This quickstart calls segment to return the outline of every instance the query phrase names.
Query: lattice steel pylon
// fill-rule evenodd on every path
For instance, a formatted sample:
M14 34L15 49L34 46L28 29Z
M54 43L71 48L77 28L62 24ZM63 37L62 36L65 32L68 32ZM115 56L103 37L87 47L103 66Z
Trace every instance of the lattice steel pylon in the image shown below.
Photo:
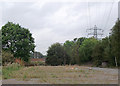
M98 36L101 35L102 37L103 33L104 30L100 29L95 25L94 27L86 30L87 31L91 31L93 32L88 32L88 36L90 35L94 35L92 36L96 39L98 39ZM98 34L98 31L101 31L101 33L99 32Z

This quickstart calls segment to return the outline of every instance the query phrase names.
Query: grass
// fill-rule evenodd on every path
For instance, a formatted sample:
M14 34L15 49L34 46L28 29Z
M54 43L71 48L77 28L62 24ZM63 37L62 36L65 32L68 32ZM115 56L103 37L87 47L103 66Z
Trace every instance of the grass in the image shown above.
M45 65L45 62L39 61L32 62L32 61L28 63L29 65L33 64L31 65L41 66Z
M118 79L117 80L118 76L117 78L117 73L116 71L113 75L112 71L106 73L106 71L91 70L90 71L88 67L78 66L31 66L33 67L28 67L20 68L22 67L16 68L18 67L14 68L10 69L12 68L9 68L11 67L7 68L7 72L4 72L5 77L10 78L18 79L21 80L26 81L30 81L31 79L35 79L34 82L39 83L57 84L86 84L110 84L108 83L116 84ZM10 76L10 77L8 76L9 74ZM110 80L113 79L115 80ZM13 70L14 69L14 72Z
M2 80L2 67L0 65L0 80Z
M12 63L14 64L10 64L9 66L4 66L2 69L2 73L3 77L1 78L5 79L9 79L12 78L13 73L12 75L12 73L15 71L17 71L21 69L22 68L24 68L18 64Z

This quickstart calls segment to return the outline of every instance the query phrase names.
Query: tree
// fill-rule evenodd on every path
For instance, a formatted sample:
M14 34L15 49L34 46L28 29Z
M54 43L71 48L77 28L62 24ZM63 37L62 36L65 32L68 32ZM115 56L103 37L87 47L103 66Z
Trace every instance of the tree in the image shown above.
M54 66L61 65L65 64L63 65L68 64L69 64L69 60L70 61L68 56L63 47L60 43L56 43L52 45L51 45L48 50L47 53L46 64Z
M118 66L120 66L120 20L118 19L116 23L112 29L111 39L112 43L112 53L114 54L114 58L116 58Z
M100 66L102 63L103 62L107 62L107 66L115 66L115 59L114 55L112 51L113 48L111 44L111 39L112 41L111 36L107 37L106 37L99 41L95 46L93 50L92 56L93 60L93 62L96 66Z
M76 37L73 42L74 42L74 43L72 51L72 64L78 64L79 62L79 49L83 42L86 38L82 37L77 39Z
M2 32L0 28L0 65L2 65L2 33L1 35Z
M85 39L79 49L79 53L78 64L84 63L87 62L91 62L92 60L92 55L93 49L95 46L97 42L97 40L93 38L87 38L89 39Z
M3 26L2 29L2 46L3 50L6 50L11 51L11 52L14 56L16 58L20 58L25 61L27 61L25 62L29 61L30 54L33 52L34 52L35 45L34 44L34 37L33 39L32 35L28 29L22 27L18 24L15 24L11 22L9 22Z
M93 49L92 55L92 59L93 63L97 66L100 66L102 63L104 57L103 52L104 54L104 49L102 45L102 41L99 41L95 46Z
M67 40L64 44L64 49L67 54L68 55L70 59L68 60L70 60L70 64L73 64L73 58L72 53L74 42L72 41Z
M103 61L107 61L108 62L108 66L115 66L115 59L114 55L112 51L113 48L111 42L112 44L111 39L112 41L111 36L107 37L106 36L103 40L102 38L102 45L104 49L104 53L103 54L104 56Z

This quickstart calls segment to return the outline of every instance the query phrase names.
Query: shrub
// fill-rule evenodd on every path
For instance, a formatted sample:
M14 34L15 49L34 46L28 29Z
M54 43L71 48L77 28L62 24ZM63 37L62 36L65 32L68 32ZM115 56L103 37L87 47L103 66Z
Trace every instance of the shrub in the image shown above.
M25 63L25 66L38 66L45 65L45 62L39 61L35 61L37 62L29 62Z
M52 45L51 45L48 50L47 53L46 64L49 65L55 66L60 65L65 65L70 63L70 59L68 55L64 49L64 48L60 43L56 43Z
M10 53L12 52L2 50L2 64L5 65L9 63L10 63L14 62L15 58L14 60L13 54Z

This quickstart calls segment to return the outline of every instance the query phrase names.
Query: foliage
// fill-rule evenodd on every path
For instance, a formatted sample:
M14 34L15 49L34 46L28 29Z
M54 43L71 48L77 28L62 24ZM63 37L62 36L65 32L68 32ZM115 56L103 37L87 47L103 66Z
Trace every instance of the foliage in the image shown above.
M75 63L72 61L74 60L72 55L72 51L74 44L74 42L72 41L67 40L64 44L64 46L63 46L65 51L69 57L70 59L70 64L71 64Z
M89 38L89 39L84 40L82 44L79 49L79 53L78 64L79 64L92 61L92 55L93 49L95 46L97 42L97 40L93 38Z
M18 24L15 24L11 22L9 22L3 26L2 29L2 46L3 50L7 50L11 51L11 52L14 56L14 57L23 59L23 60L27 62L29 60L30 54L31 53L33 52L35 47L34 42L34 37L33 39L32 35L28 29L22 27Z
M120 52L119 54L120 50L120 21L118 18L118 20L112 29L112 32L110 36L108 37L103 38L101 43L97 44L95 48L94 49L93 53L94 63L95 61L96 65L100 65L101 63L105 61L108 62L108 66L112 67L110 66L116 66L116 63L119 67L120 63Z
M72 52L72 57L73 55L72 59L73 58L72 60L74 61L72 61L74 65L75 64L78 64L79 62L79 49L83 42L86 38L82 37L77 39L75 38L74 40L74 44Z
M103 54L104 56L103 61L107 61L108 62L108 66L115 66L115 59L114 55L112 51L113 48L111 44L112 44L111 41L112 40L111 37L111 35L109 38L107 37L102 40L102 45L104 49L104 53Z
M2 50L2 65L5 65L9 63L14 62L15 59L14 58L13 54L11 54L11 52L6 51Z
M65 62L64 61L68 62L68 64L75 65L73 64L78 64L80 65L85 63L89 63L89 62L95 65L96 66L101 66L102 64L102 62L107 62L107 66L111 67L116 65L115 58L116 56L118 65L119 65L119 60L120 62L119 57L120 57L119 55L120 49L119 44L120 46L120 39L119 41L120 35L119 31L118 28L119 30L120 21L118 22L117 22L115 26L114 26L112 30L112 34L108 37L106 37L101 40L97 40L93 38L83 38L85 37L77 38L73 39L73 41L68 41L70 40L65 41L64 45L62 47L62 45L58 43L54 44L50 47L49 48L48 52L46 53L48 53L46 61L49 65L50 62L52 65L61 65ZM64 60L63 57L66 58L67 57L69 59ZM67 56L65 57L64 56L65 54Z
M115 59L116 58L117 59L117 63L119 67L120 65L120 20L118 19L116 23L112 29L111 39L113 40L111 40L112 44L112 51Z
M65 64L63 65L68 64L69 64L70 60L69 56L68 56L63 47L60 43L56 43L52 45L51 44L51 48L50 46L47 52L46 64L54 66L61 65Z
M93 62L96 66L100 66L102 63L103 62L108 62L108 64L112 64L111 61L112 56L111 53L111 48L110 44L111 46L110 39L109 37L106 37L104 38L98 42L95 46L93 50L92 56L93 60ZM114 60L113 59L113 61L114 61Z
M102 63L104 55L103 56L104 50L104 49L102 45L102 42L100 40L95 46L93 49L92 55L92 59L93 63L97 66L100 66Z

